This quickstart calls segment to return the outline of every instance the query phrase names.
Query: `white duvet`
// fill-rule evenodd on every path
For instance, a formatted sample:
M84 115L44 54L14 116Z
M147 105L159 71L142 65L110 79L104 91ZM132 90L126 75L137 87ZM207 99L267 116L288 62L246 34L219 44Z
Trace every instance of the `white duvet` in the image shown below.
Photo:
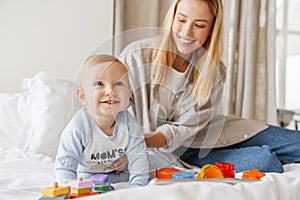
M132 200L136 199L149 200L171 199L190 200L197 199L222 200L226 199L235 200L249 199L258 200L300 200L300 164L291 164L285 166L285 172L281 174L275 173L268 173L261 181L253 182L242 182L234 184L211 182L185 182L166 185L160 185L150 184L146 187L134 188L126 188L117 186L115 191L93 196L82 198L81 199L111 199L121 200L128 199ZM7 148L1 149L0 158L0 200L34 200L40 198L42 188L52 184L54 180L54 163L52 158L44 155L32 155L24 152L17 148Z
M46 186L50 184L54 181L54 164L53 160L49 157L42 155L32 155L25 153L21 150L17 148L8 148L4 149L1 149L0 154L0 200L31 200L38 199L41 195L41 188Z
M31 79L24 80L24 91L16 94L0 94L0 200L37 200L41 195L41 188L52 185L55 180L54 173L54 160L56 153L61 132L75 111L80 108L79 104L71 97L74 91L74 84L70 81L55 77L50 77L44 74L39 74ZM108 193L82 198L80 199L135 200L133 199L152 200L164 200L168 199L175 200L191 200L195 199L216 200L274 200L300 200L300 164L292 164L284 166L286 171L282 174L272 173L268 173L263 177L261 181L248 183L244 182L240 182L235 184L230 184L218 182L186 182L164 185L149 184L148 186L137 188L126 188L127 184L123 183L114 185L116 190Z

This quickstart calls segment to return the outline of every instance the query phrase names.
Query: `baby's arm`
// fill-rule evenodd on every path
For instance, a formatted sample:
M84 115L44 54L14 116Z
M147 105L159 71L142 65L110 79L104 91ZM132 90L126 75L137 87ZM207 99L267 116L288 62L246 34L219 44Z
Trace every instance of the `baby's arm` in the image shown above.
M76 172L78 165L79 160L82 156L83 148L81 141L80 135L77 131L73 130L68 127L66 127L62 134L59 146L58 151L55 162L55 173L57 181L62 185L66 185L68 181L68 180L77 179L77 172Z
M149 166L146 153L146 146L143 135L140 128L138 126L133 118L129 117L129 121L131 121L127 123L130 124L129 129L129 142L126 151L127 156L128 160L128 169L130 173L129 182L129 186L132 187L143 186L148 184L149 178Z

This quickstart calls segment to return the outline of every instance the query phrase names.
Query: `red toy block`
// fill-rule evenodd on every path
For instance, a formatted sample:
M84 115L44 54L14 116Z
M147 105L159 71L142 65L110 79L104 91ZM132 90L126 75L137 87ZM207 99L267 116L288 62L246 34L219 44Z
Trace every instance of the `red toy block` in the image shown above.
M72 194L70 195L70 199L73 199L83 197L94 195L101 194L98 192L91 192L87 194Z
M234 164L219 162L215 162L215 166L219 168L222 171L224 178L235 178L235 166Z

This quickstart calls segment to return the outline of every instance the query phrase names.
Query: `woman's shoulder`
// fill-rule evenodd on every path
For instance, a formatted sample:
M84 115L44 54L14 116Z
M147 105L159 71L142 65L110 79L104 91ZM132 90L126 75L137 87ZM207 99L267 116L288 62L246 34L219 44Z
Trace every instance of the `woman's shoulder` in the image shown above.
M155 47L156 42L156 38L145 38L147 39L143 39L135 41L126 46L118 58L126 65L131 68L138 66L142 66L145 63L151 63L152 56L153 50Z
M225 81L227 69L226 65L220 60L218 65L218 69L219 73L221 76L223 80L224 81Z
M151 49L155 47L156 41L156 37L149 37L151 38L146 38L134 41L128 44L124 49L121 54L121 56L127 53L129 53L145 49Z

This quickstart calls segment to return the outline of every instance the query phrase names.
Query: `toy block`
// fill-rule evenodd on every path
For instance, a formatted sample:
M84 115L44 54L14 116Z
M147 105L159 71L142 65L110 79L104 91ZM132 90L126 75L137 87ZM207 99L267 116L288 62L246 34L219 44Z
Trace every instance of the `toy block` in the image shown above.
M191 179L195 179L195 174L192 172L176 172L172 174L172 179L175 180Z
M55 197L49 197L43 196L38 199L41 200L62 200L69 199L69 195L65 194L66 195L63 195Z
M112 190L110 183L101 183L97 184L94 184L93 188L92 190L100 193L104 193L109 191L113 191Z
M48 197L55 197L67 194L68 195L70 190L69 186L58 186L58 183L56 182L54 182L53 186L44 188L42 190L42 195Z
M83 180L81 176L80 178L77 179L79 180L70 180L68 181L68 185L72 188L82 189L83 188L90 188L94 185L93 184L92 180Z
M71 188L71 194L85 194L90 193L90 188L80 188L82 189L75 188Z
M172 174L177 172L181 172L181 170L174 168L160 168L162 169L157 169L156 171L156 175L158 179L172 179Z
M264 175L265 177L265 173L261 172L257 169L253 168L255 169L253 169L250 171L244 171L242 177L242 179L259 179L263 177Z
M104 174L98 174L94 175L91 179L93 182L93 184L104 183L109 183L109 180L108 175Z
M219 168L222 171L224 178L235 178L235 165L230 163L219 162L215 162L215 166Z
M91 193L83 194L72 194L70 195L70 199L73 199L83 197L94 195L101 194L98 192L89 192Z

